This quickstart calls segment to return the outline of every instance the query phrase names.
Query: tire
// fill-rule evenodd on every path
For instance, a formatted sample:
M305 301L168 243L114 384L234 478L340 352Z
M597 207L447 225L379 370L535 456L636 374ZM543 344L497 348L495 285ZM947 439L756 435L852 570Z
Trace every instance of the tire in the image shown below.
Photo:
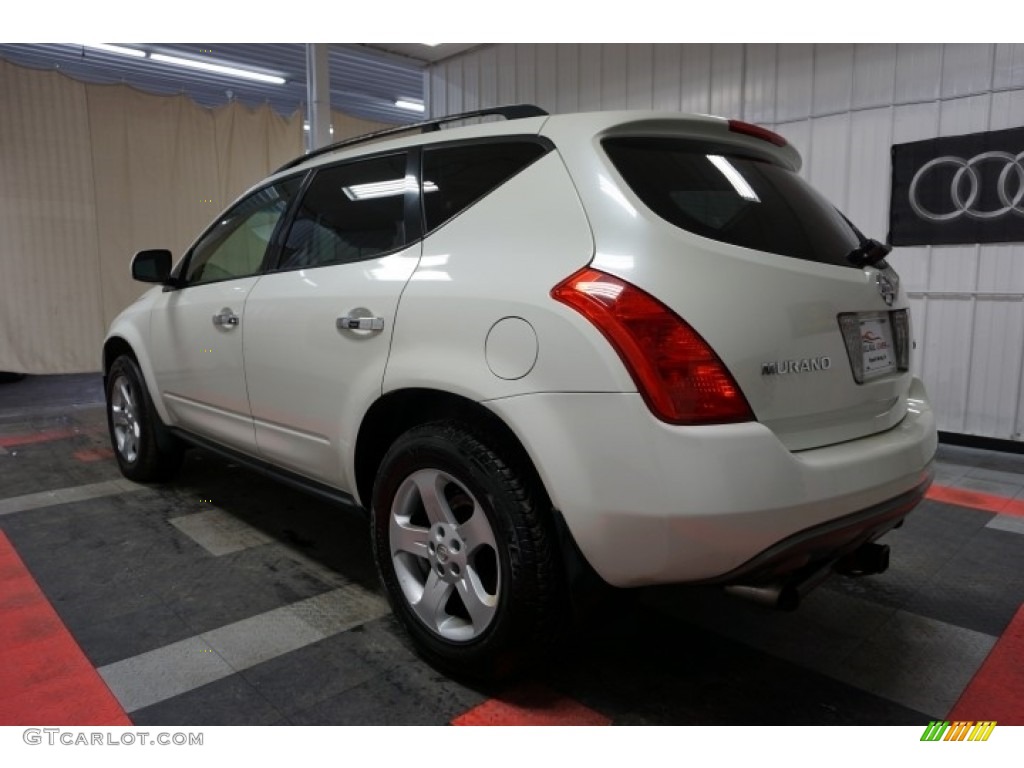
M564 599L556 543L546 496L531 472L512 466L492 447L500 442L474 433L456 422L437 422L416 427L403 435L390 447L379 468L373 492L372 515L374 551L379 571L394 612L425 659L451 676L490 681L507 676L556 641L564 626Z
M183 448L162 423L153 406L138 365L130 356L122 355L116 359L109 369L106 379L107 420L112 446L122 474L128 479L139 482L158 482L169 480L179 469L183 456Z

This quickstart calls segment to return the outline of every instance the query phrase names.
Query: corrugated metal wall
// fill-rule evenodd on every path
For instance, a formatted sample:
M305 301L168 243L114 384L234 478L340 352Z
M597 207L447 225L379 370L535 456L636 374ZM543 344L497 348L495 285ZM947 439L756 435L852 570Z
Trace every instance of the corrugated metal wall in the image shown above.
M891 144L935 137L1024 126L1024 44L829 44L823 45L721 44L520 44L489 47L432 66L426 78L430 113L436 116L501 104L530 102L554 112L622 108L661 109L706 112L758 122L782 133L799 149L805 161L802 174L838 205L868 234L884 239L888 229ZM941 430L1006 439L1022 440L1024 418L1024 244L900 248L891 257L912 300L917 346L915 368L928 385Z

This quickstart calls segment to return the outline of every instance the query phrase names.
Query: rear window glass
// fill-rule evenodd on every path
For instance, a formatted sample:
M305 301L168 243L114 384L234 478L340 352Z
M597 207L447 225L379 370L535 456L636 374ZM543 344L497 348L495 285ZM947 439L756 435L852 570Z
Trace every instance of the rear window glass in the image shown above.
M605 152L636 195L655 213L676 226L702 236L740 246L816 262L853 267L847 256L861 243L857 233L836 208L795 173L763 159L735 154L735 149L700 146L691 141L654 138L617 138L604 140Z
M547 151L543 145L533 141L493 142L425 149L423 163L423 201L427 232L433 230L477 201L532 163Z

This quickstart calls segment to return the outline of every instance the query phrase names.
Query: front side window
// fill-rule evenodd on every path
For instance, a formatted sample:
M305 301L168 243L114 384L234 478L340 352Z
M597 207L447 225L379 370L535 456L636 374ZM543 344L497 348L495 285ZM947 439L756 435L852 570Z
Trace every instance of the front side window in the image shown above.
M185 276L185 283L192 285L250 276L260 271L271 237L290 200L299 187L299 177L293 177L255 192L227 211L193 248Z
M604 149L621 176L648 208L675 226L718 241L800 259L848 267L854 266L847 256L862 243L858 233L834 206L795 173L766 159L748 156L734 148L702 146L692 141L667 138L616 138L603 141Z
M427 232L432 231L486 195L532 163L548 150L537 141L490 142L425 149L423 163L423 202Z
M402 153L323 168L318 171L298 205L295 218L290 228L278 268L290 269L356 262L397 250L406 244L405 221L406 191L415 191L415 182L406 179L406 154Z

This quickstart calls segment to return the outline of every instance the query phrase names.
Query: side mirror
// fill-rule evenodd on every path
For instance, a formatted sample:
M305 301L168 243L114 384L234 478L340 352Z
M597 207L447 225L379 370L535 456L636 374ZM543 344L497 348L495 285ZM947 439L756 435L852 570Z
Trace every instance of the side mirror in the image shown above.
M131 264L132 279L142 282L164 284L169 283L172 264L172 256L170 251L165 249L140 250L133 258Z

